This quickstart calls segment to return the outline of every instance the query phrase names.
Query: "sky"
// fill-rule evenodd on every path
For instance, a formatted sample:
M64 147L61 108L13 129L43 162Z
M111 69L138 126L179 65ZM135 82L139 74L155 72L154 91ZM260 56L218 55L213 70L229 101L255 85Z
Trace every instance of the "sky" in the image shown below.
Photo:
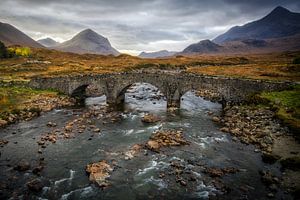
M279 5L295 12L300 12L300 0L0 0L0 21L11 24L31 37L36 40L41 38L50 37L60 42L70 39L79 32L87 28L89 28L108 38L113 47L124 53L136 55L142 51L152 52L151 51L165 50L180 51L189 45L204 39L212 39L228 30L231 26L242 25L251 21L256 20L266 15Z

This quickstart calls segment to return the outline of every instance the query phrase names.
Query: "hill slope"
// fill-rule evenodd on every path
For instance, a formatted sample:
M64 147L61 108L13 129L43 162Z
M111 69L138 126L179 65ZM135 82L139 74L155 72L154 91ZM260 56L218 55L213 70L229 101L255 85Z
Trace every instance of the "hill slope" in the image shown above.
M13 26L9 24L0 22L0 41L1 41L7 46L14 45L18 45L30 47L43 48L43 46Z
M118 55L120 54L117 50L113 48L107 38L106 38L102 36L90 29L87 29L83 31L74 36L72 39L62 43L54 47L56 49L61 51L77 53L82 54L88 53L95 54L107 55L111 54L114 55Z

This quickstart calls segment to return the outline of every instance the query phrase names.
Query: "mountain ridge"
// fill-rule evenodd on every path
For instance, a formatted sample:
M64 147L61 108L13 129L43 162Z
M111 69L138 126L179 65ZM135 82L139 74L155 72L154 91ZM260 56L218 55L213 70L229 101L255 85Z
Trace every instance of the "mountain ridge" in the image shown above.
M235 26L231 28L226 32L218 36L214 39L212 41L218 44L221 44L225 42L230 41L245 39L267 39L285 37L294 35L300 32L300 13L292 12L281 6L279 6L274 9L267 15L258 20L247 23L241 26Z
M159 58L168 57L172 56L178 52L173 51L161 50L160 51L150 52L144 52L144 51L139 54L138 57L145 58Z

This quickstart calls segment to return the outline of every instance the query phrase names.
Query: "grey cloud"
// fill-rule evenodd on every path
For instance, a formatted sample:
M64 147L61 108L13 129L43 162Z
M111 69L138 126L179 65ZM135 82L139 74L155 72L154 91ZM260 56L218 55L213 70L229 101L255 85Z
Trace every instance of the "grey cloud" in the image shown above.
M266 14L279 5L284 6L294 11L300 12L300 2L296 0L207 0L113 0L23 0L0 0L0 20L16 26L23 31L36 39L43 36L50 36L64 40L68 39L83 29L90 28L107 37L116 48L139 51L144 50L160 50L160 48L176 48L175 50L183 49L188 44L203 39L210 39L223 32L232 26L239 25L259 18ZM173 42L169 44L165 43L167 41Z

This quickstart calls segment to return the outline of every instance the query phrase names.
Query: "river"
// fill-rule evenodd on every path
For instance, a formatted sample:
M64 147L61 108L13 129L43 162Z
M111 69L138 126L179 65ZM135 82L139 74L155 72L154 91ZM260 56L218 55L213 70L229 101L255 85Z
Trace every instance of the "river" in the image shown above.
M262 162L260 153L255 151L254 145L246 145L232 139L230 135L219 131L219 127L211 119L211 112L215 115L220 114L222 108L220 104L207 101L189 92L182 97L181 108L178 112L172 113L166 111L166 102L162 94L154 88L146 84L137 84L126 92L125 105L120 121L110 122L104 121L95 117L90 117L91 122L87 123L88 128L69 139L58 139L55 144L50 143L38 154L39 147L37 143L41 135L63 127L68 121L78 118L89 109L101 109L105 101L105 97L91 98L86 99L86 107L54 110L32 120L18 123L1 130L1 138L10 142L1 148L0 167L1 198L8 199L13 196L23 198L38 199L182 199L265 199L269 191L262 182L259 170L269 170L275 174L279 174L279 165L269 165ZM131 159L125 159L125 153L135 144L144 144L149 138L153 132L160 129L171 129L182 130L190 145L165 148L159 153L144 150L137 156ZM88 163L100 161L104 160L115 163L114 170L108 180L111 185L103 190L89 181L85 168ZM36 177L31 171L19 172L12 168L22 159L30 161L31 166L35 167L42 157L45 168L41 172L40 179L43 180L44 186L41 192L28 192L26 182ZM233 168L238 170L233 173L228 173L221 177L212 177L203 171L208 168ZM162 118L161 122L153 124L146 124L141 121L141 117L148 112L154 113ZM176 177L174 163L182 169L180 176L184 178L186 185L180 184ZM276 194L276 198L290 199L291 197L279 190ZM46 126L49 121L56 123L56 127ZM95 127L99 128L100 132L92 131Z

